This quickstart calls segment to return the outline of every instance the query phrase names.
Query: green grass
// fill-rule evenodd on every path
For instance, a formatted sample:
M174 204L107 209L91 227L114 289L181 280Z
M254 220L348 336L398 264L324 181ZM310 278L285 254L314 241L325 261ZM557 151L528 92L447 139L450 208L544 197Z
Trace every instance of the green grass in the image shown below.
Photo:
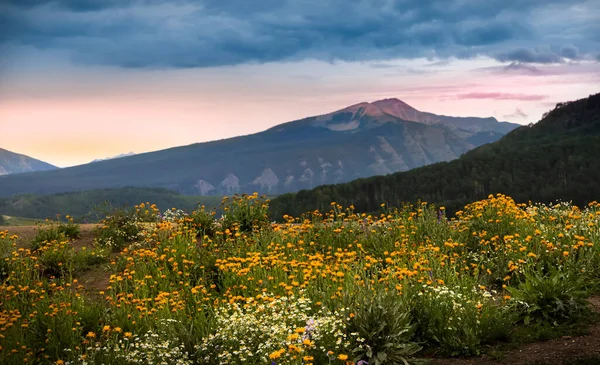
M32 226L36 224L38 222L40 222L40 219L33 218L17 217L10 216L4 215L3 218L4 218L3 223L2 225L7 226Z
M0 213L12 217L27 217L38 218L43 220L47 218L56 219L57 213L61 213L62 217L68 214L78 222L95 222L104 216L96 210L107 204L116 208L130 207L143 202L154 202L162 213L169 208L176 207L187 211L191 211L196 208L198 203L205 205L208 211L220 207L222 196L192 196L182 195L166 189L140 188L128 187L126 188L72 192L49 195L21 195L8 198L0 198Z

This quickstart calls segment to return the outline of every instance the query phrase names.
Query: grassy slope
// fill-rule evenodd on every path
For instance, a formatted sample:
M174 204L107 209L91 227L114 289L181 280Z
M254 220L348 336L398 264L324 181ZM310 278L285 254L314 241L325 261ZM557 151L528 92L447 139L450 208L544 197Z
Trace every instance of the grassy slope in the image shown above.
M198 197L181 195L165 189L130 188L97 190L49 195L24 195L0 199L0 214L11 216L44 219L49 217L54 218L58 212L63 216L68 214L76 218L82 218L106 202L116 207L130 206L144 202L155 203L161 211L174 207L190 211L194 209L199 202L210 209L218 207L221 201L221 197L211 196ZM6 224L10 224L10 219L6 219Z
M22 217L18 217L3 215L3 219L0 223L1 223L0 226L4 225L5 226L32 226L36 224L36 223L40 221L40 219L27 218Z

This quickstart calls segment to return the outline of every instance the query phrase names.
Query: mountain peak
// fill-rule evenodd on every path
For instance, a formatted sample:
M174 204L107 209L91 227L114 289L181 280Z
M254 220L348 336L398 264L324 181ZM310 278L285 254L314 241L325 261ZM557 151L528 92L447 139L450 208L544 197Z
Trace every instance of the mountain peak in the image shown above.
M372 105L373 105L380 109L383 113L397 117L404 120L415 121L415 120L420 112L406 103L399 99L395 98L388 98L373 102Z
M519 125L508 123L498 123L495 118L462 117L451 117L419 111L400 99L392 97L370 102L361 102L333 112L314 117L309 120L303 120L304 125L324 128L338 132L348 132L355 133L367 129L375 128L388 123L411 122L428 125L444 126L460 133L463 139L475 133L490 131L505 134ZM287 130L279 126L272 129L279 131ZM297 126L296 122L289 122L286 126L292 125Z

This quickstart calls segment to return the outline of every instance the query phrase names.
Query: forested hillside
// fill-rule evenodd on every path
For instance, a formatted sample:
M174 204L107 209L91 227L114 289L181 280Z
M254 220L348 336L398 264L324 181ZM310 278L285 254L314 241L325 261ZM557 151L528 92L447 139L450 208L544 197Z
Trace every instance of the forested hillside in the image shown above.
M405 172L356 180L343 184L322 186L292 194L285 194L272 201L271 206L274 218L286 214L296 215L316 209L327 210L331 201L347 206L353 204L360 212L373 212L379 210L381 202L397 206L407 202L425 201L443 205L451 212L461 209L466 203L484 198L489 194L502 193L510 195L520 202L535 201L549 203L557 200L572 201L576 204L581 205L600 198L600 93L584 99L558 104L555 109L547 113L537 124L516 129L497 142L482 146L466 153L457 160L435 164Z
M127 187L119 189L105 189L49 195L23 195L7 198L0 198L0 215L45 219L46 218L55 218L58 213L64 215L68 214L79 220L94 220L101 215L99 208L111 206L120 208L146 202L155 203L161 212L172 207L190 211L196 208L198 203L202 203L209 209L219 206L221 202L221 197L211 196L207 197L189 196L182 195L166 189L142 188Z

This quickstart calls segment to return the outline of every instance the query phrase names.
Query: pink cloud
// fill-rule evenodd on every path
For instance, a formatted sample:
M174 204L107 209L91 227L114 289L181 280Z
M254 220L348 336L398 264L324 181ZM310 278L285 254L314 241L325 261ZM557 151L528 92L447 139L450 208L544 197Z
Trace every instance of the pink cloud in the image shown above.
M546 99L548 97L543 95L527 94L504 93L496 92L470 92L472 93L461 94L456 96L457 99L481 99L504 100L509 100L532 101L537 101Z

